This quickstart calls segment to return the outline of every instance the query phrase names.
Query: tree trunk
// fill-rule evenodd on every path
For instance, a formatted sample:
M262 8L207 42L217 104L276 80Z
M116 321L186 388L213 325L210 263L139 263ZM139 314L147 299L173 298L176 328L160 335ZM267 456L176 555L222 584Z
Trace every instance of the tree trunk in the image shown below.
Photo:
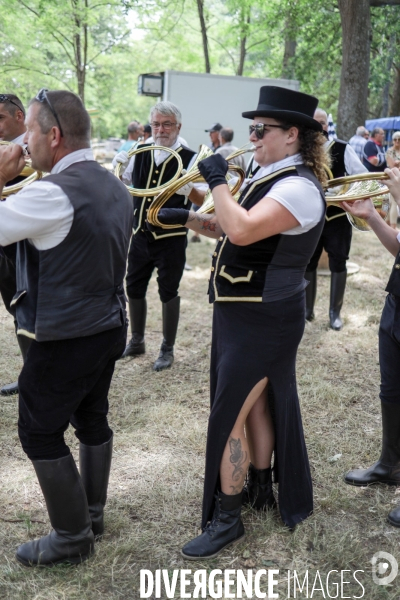
M203 0L197 0L197 4L200 23L202 38L203 48L205 63L205 72L210 73L211 71L209 53L208 39L207 34L207 30L204 13L204 4Z
M292 25L292 21L291 17L289 13L285 21L285 40L284 53L282 67L282 78L289 79L294 78L294 71L293 60L295 56L297 44L295 30Z
M241 21L240 26L241 32L240 45L239 66L238 64L237 75L242 77L243 73L244 67L247 49L246 47L248 30L250 23L250 15L246 13L249 12L242 8L241 15Z
M382 107L380 115L381 118L387 117L389 112L389 96L391 77L392 70L394 57L396 48L396 34L391 34L389 42L389 50L387 58L386 67L385 73L386 81L383 87L382 98Z
M367 111L367 103L370 57L370 0L338 0L342 27L342 64L338 113L338 136L347 140L355 133L357 127L364 124Z
M392 96L391 101L390 107L389 116L400 116L400 66L394 65L395 73L395 77Z

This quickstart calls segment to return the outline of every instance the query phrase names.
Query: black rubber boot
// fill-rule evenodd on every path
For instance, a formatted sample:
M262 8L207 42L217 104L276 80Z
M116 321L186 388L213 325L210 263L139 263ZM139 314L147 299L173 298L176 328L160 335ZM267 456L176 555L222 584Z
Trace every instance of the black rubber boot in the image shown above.
M79 450L79 460L80 472L84 488L86 493L89 509L89 513L92 525L92 530L95 537L101 536L104 532L104 507L106 503L109 478L112 458L113 437L109 441L101 445L95 446L90 446L80 443Z
M309 283L305 289L306 307L306 320L310 322L314 320L314 307L316 298L317 286L317 270L313 271L306 271L304 277Z
M145 344L144 337L147 312L147 303L145 298L139 299L128 298L129 313L130 319L130 325L132 333L132 337L125 350L121 358L145 354Z
M17 335L17 339L21 352L24 364L26 359L27 353L32 341L31 339L23 335ZM18 394L19 389L18 388L18 383L17 381L6 385L2 387L0 391L0 395L5 396L13 395Z
M16 558L26 566L52 566L62 563L77 564L87 559L94 551L94 539L89 514L87 501L81 478L72 455L60 459L32 461L42 490L53 529L50 534L37 540L28 542L20 546L17 551Z
M162 304L163 336L165 336L160 349L160 353L152 368L156 371L164 370L172 366L174 359L173 349L175 342L179 320L180 306L180 297L178 296L168 302Z
M343 323L340 317L340 312L342 307L346 285L347 271L345 271L338 273L331 273L330 303L329 315L330 323L330 327L335 330L338 331L342 329Z
M373 484L382 483L390 485L400 485L400 404L394 403L381 402L382 420L382 450L380 458L376 463L367 469L359 469L348 472L344 479L347 484L357 486L365 486Z
M274 497L272 486L272 470L269 468L258 470L250 463L245 486L243 492L242 504L248 506L248 505L257 510L266 510L276 508L276 501Z
M214 513L212 519L205 528L202 534L191 541L184 546L181 553L184 558L191 560L196 560L200 558L206 559L215 557L224 549L234 543L242 539L245 534L244 528L241 517L242 493L230 496L219 492L215 497L215 504Z

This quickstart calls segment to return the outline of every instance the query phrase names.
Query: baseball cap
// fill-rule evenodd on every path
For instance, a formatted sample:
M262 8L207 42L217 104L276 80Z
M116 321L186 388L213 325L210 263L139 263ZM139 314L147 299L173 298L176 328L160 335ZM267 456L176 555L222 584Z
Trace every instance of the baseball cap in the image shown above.
M205 130L205 132L213 132L220 131L223 127L220 123L216 122L218 123L214 123L209 129Z

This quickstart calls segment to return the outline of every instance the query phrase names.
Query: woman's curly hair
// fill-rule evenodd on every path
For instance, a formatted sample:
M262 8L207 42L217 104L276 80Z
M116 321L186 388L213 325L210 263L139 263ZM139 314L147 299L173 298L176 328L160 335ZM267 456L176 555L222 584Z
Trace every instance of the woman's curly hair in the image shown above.
M303 125L285 122L286 123L281 123L286 131L292 127L297 128L299 132L298 136L299 142L299 152L303 160L304 165L311 169L321 184L324 185L328 179L328 173L325 167L330 167L331 163L331 158L325 147L326 139L321 132L315 131Z

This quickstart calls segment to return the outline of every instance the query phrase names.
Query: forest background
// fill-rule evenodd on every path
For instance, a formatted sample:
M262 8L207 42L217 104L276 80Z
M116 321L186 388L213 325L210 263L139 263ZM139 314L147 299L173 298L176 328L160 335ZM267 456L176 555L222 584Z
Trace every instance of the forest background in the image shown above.
M25 103L42 87L53 89L66 88L79 93L93 117L95 135L104 138L110 136L124 137L127 123L134 118L146 123L154 99L137 95L138 74L171 70L257 77L299 79L301 91L317 95L322 107L333 114L341 137L348 139L365 119L400 114L400 0L56 0L0 0L0 92L17 93Z

